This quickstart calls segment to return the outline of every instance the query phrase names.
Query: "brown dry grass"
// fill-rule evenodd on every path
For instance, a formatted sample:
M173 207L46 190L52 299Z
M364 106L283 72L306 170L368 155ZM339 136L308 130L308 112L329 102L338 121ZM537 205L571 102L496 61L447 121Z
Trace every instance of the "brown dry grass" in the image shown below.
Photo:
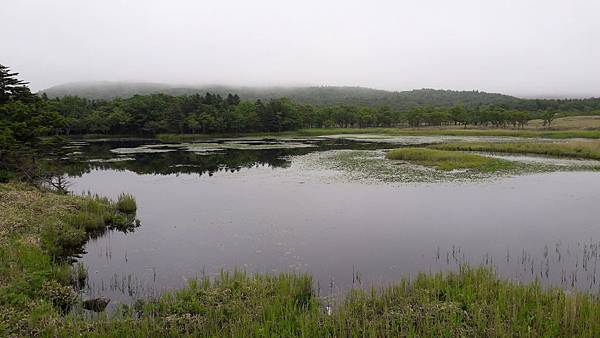
M600 116L570 116L566 117L558 118L553 121L551 125L548 129L553 130L600 130ZM543 125L543 121L538 119L539 120L533 120L528 123L527 129L546 129Z
M21 184L11 183L9 184L0 184L0 209L2 212L0 215L0 241L3 241L12 234L19 234L23 236L21 240L33 244L37 244L40 240L38 234L45 224L55 224L63 222L65 216L76 210L82 198L77 196L61 195L50 192L40 190Z

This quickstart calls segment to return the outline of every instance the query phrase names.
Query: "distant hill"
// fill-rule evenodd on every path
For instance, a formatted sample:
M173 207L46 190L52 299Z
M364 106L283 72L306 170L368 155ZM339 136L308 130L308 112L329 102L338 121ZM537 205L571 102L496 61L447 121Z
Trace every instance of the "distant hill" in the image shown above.
M461 91L426 89L396 92L359 87L337 87L333 86L313 87L246 87L224 86L209 86L185 87L154 83L106 82L67 83L40 91L51 97L78 96L93 99L99 99L104 100L118 97L125 98L137 95L143 95L161 93L172 95L186 95L209 92L223 95L236 93L243 99L249 100L278 98L286 97L297 103L316 105L325 105L344 104L366 106L370 107L389 106L395 109L407 109L418 106L446 107L461 103L469 107L484 105L505 105L509 107L528 105L532 100L521 99L507 95L488 93L477 91Z

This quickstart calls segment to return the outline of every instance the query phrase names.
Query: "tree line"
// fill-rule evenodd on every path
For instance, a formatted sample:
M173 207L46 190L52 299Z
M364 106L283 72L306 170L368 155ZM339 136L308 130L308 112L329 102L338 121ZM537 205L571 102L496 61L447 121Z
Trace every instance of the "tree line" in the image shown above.
M531 119L542 118L550 125L557 112L552 110L544 111L529 111L510 109L497 106L480 106L473 109L460 104L449 108L417 107L402 111L394 110L387 106L375 108L347 105L315 106L295 103L286 98L250 101L242 100L234 93L223 97L219 94L207 93L203 95L198 94L177 96L163 94L139 95L124 99L119 98L103 101L87 99L73 96L51 99L42 97L39 104L54 120L52 124L54 133L62 135L81 134L146 134L169 133L230 133L253 132L277 132L308 128L424 127L450 125L463 127L472 126L523 128ZM14 102L15 107L20 105Z
M448 109L456 105L463 105L470 110L482 106L497 106L508 110L527 111L532 112L550 110L556 110L564 114L585 115L595 111L600 111L600 98L572 99L531 99L519 98L507 95L477 91L464 91L429 89L420 89L396 92L359 87L342 87L330 86L308 87L262 87L216 86L178 87L153 83L92 82L90 83L64 84L43 90L51 98L67 96L77 96L97 100L109 100L117 97L128 98L137 94L146 95L161 93L174 96L192 95L198 93L202 94L208 92L226 97L228 93L236 93L244 100L255 101L259 99L266 101L272 98L280 98L285 97L294 102L303 105L309 105L321 107L325 106L346 105L375 108L387 106L396 111L406 111L410 109L427 106Z
M548 126L557 114L556 110L536 110L532 111L512 109L501 106L487 105L472 107L460 104L449 107L416 107L405 110L396 110L384 105L376 108L345 104L318 106L297 103L285 98L262 100L241 100L237 94L222 95L211 93L174 96L165 94L138 95L128 98L116 98L109 100L94 100L73 96L50 99L45 95L33 95L26 84L6 67L0 65L0 143L5 148L18 143L28 145L38 142L38 137L46 135L101 134L210 133L277 132L308 128L418 127L451 125L459 127L476 126L522 128L533 118L542 118Z

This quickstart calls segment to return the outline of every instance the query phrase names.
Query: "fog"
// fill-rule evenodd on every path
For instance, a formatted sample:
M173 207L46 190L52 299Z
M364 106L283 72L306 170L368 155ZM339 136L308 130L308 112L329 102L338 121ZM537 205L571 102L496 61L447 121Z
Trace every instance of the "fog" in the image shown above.
M524 96L600 96L600 0L475 0L351 1L347 0L261 1L145 1L19 0L2 2L0 17L0 63L10 66L36 90L67 82L104 80L119 81L145 81L178 84L281 85L334 85L361 86L392 90L407 90L415 88L433 88L467 90L475 89Z

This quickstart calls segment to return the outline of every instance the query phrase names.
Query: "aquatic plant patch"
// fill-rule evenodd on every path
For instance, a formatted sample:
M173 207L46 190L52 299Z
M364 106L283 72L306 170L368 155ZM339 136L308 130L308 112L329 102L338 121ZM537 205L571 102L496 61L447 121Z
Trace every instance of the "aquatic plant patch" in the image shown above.
M477 170L483 172L493 172L512 169L512 164L507 161L492 158L474 154L433 149L408 147L389 151L386 155L386 158L392 160L400 160L441 170L451 170L464 169Z

